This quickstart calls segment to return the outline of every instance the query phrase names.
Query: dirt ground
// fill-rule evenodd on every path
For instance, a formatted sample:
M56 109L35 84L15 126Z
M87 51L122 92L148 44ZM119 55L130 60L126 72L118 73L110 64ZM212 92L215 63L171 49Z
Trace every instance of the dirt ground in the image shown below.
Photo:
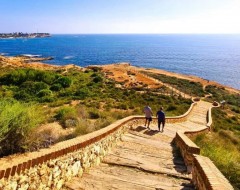
M141 73L141 71L145 71L154 73L159 74L180 78L180 79L184 79L195 82L198 82L202 84L204 88L208 85L214 85L216 86L223 87L227 90L234 93L240 93L240 91L236 89L226 86L220 84L214 81L210 81L196 76L186 75L177 73L169 72L164 70L148 68L144 68L132 66L128 63L120 63L116 64L112 64L99 66L103 71L108 79L109 78L110 78L118 82L125 82L124 86L127 87L136 87L140 85L146 85L150 88L157 88L163 85L162 83Z

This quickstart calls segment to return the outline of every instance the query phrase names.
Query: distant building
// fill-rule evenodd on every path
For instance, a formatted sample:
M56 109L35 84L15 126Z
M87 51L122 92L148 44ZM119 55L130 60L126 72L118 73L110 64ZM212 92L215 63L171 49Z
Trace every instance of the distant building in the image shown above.
M0 38L38 38L49 37L52 36L48 33L25 33L19 32L15 32L13 33L0 33Z

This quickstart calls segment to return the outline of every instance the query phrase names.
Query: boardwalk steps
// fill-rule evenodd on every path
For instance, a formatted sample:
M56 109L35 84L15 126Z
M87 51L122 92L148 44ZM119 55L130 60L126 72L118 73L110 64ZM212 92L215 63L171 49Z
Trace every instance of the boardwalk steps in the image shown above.
M12 165L6 164L6 160L0 160L0 189L40 189L44 190L49 189L134 189L193 189L197 187L200 189L220 189L232 189L230 184L212 163L210 160L198 155L201 150L183 133L190 134L202 132L209 130L206 118L207 114L213 105L209 103L201 101L193 104L188 112L182 116L167 118L167 123L163 133L157 131L156 119L155 117L150 130L143 127L144 117L140 116L131 116L118 121L111 125L98 131L57 144L49 149L43 150L37 153L30 153L21 157L14 159ZM188 173L192 170L192 174Z

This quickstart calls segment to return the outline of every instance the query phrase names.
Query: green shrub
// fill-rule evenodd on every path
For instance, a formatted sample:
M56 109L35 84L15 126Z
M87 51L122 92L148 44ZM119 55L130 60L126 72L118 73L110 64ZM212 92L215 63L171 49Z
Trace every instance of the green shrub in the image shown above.
M49 103L56 101L57 100L53 97L48 96L44 96L40 98L39 99L38 101L42 103L46 102Z
M58 95L60 97L66 98L71 97L75 94L74 93L71 89L65 89L61 91L60 92Z
M23 101L27 101L31 100L31 97L26 91L22 90L20 91L15 93L14 96L15 99Z
M35 95L40 91L44 89L48 89L48 85L46 83L42 82L40 82L26 81L20 85L20 89L23 90L30 95Z
M85 87L78 89L75 93L74 95L78 97L80 99L84 99L88 97L91 97L92 95L89 89Z
M96 83L102 82L103 81L102 77L98 76L97 76L93 78L93 82Z
M56 83L61 84L63 88L65 88L70 87L70 86L72 82L70 78L66 77L61 77L57 79Z
M0 78L0 83L3 84L9 85L10 84L19 85L24 82L26 81L27 77L26 72L24 70L20 69L12 71L11 72L11 73L6 74Z
M10 84L19 85L26 81L35 81L33 82L39 81L39 82L41 81L48 84L52 84L57 77L57 75L52 72L48 71L44 71L31 69L17 69L15 70L10 72L1 77L0 78L0 82L2 82L5 84Z
M91 74L92 79L93 78L99 75L96 73L92 73L94 74Z
M68 125L66 123L67 120L75 120L76 122L78 121L77 114L77 110L75 108L71 107L62 107L62 108L58 110L55 116L55 117L63 126L64 127L68 127Z
M168 111L172 111L177 109L178 108L174 105L169 105L167 109L165 110Z
M62 85L58 83L54 84L50 87L50 90L55 91L60 91L62 89Z
M91 119L96 119L100 118L100 114L99 111L93 109L88 112L90 120Z
M57 120L61 120L65 118L65 117L72 116L70 115L76 116L76 110L74 108L70 107L66 107L68 106L64 107L63 107L57 111L57 115L56 113L55 117Z
M50 96L52 95L52 91L47 89L42 89L44 90L40 90L37 94L37 96L41 98L41 97Z
M24 145L25 141L31 133L32 129L33 129L39 125L43 120L43 115L40 109L35 105L17 102L17 101L9 99L5 99L0 101L0 148L1 146L0 154L2 155L6 155L17 152L23 151L25 150Z
M42 82L35 82L34 84L34 88L35 92L39 92L40 91L48 88L48 85L46 83Z
M58 77L59 76L50 72L46 72L46 71L42 73L42 76L41 80L47 84L49 85L53 84L53 83Z
M93 70L93 72L97 72L101 71L101 68L99 67L91 67L91 70Z
M128 108L129 107L125 104L123 103L119 105L118 108L120 109L127 110Z

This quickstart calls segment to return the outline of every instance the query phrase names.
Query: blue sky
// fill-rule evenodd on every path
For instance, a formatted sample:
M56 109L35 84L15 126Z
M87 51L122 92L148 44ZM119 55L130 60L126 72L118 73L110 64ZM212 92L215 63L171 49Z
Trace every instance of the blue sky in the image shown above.
M32 32L69 33L159 33L240 33L240 0L0 0L0 32L14 32L18 31L27 32Z

